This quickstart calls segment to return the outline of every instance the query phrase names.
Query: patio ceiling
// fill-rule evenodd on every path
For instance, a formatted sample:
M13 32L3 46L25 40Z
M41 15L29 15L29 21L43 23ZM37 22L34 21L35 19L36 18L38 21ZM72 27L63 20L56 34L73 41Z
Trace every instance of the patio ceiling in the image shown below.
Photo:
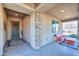
M39 3L24 3L24 5L28 5L30 7L34 9L36 8L41 4Z
M60 4L55 7L48 10L48 13L55 16L60 19L63 20L65 20L77 17L78 13L77 15L77 4L73 3L63 3L65 4Z
M12 10L20 12L26 14L30 15L35 11L37 11L41 13L48 13L48 14L57 18L63 21L64 20L74 19L77 18L78 14L76 13L78 13L77 8L77 4L75 3L61 3L63 4L55 3L26 3L12 4L4 3L4 5L3 3L4 7Z
M48 3L44 4L40 4L37 8L37 11L47 13L50 15L55 17L63 21L66 20L74 19L77 18L78 14L77 15L78 11L77 10L78 8L76 3L60 3L62 4L56 3Z
M3 7L8 9L12 10L26 14L31 15L33 12L34 11L36 10L32 8L27 5L26 5L19 3L15 4L17 3L3 3Z
M15 17L22 18L28 14L25 14L18 12L8 9L4 8L5 11L7 16L11 16Z

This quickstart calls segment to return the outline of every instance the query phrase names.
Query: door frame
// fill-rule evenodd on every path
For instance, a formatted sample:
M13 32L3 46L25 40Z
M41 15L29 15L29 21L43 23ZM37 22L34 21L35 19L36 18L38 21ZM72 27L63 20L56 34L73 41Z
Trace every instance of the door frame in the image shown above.
M11 40L12 38L12 25L13 23L11 22L19 22L19 37L21 35L20 30L21 25L20 27L20 21L14 21L10 20L11 28Z

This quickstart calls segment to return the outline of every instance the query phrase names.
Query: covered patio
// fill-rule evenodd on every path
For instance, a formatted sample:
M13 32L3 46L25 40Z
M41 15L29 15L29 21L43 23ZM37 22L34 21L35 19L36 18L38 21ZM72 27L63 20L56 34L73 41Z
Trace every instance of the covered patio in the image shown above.
M78 8L78 4L72 3L66 3L68 4L64 3L10 3L12 4L7 3L4 3L0 4L0 35L1 36L0 41L0 55L7 56L75 56L79 55L79 40L78 35L79 25L78 27L79 23L79 19L78 12L79 14Z

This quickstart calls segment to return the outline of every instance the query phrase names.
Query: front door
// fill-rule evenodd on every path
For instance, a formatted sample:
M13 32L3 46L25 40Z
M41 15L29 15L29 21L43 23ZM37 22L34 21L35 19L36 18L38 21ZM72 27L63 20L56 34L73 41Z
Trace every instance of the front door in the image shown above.
M12 21L12 39L19 39L20 38L19 31L19 26L20 22L16 22Z

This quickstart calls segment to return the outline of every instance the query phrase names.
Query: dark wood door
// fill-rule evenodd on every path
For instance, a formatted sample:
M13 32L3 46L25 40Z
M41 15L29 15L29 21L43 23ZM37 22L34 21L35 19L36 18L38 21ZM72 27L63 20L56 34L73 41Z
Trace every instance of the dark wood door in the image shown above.
M21 22L16 22L12 21L12 39L19 39L20 38L19 31L19 23Z

